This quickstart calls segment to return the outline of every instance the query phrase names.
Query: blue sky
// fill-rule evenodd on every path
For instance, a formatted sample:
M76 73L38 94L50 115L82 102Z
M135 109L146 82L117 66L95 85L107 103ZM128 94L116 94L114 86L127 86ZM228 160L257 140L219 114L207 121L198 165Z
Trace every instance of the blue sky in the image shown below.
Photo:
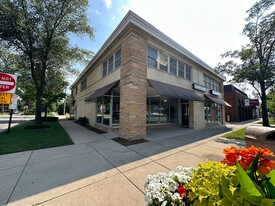
M90 0L88 15L90 20L90 24L95 30L95 37L93 41L87 38L73 38L71 43L76 44L80 47L90 50L96 53L119 23L125 15L130 9L170 37L214 68L220 60L220 54L230 50L239 49L246 41L245 37L240 34L245 24L244 18L247 16L246 11L257 1L253 0L172 0L168 1L154 0Z
M245 37L241 35L242 30L245 24L246 12L257 0L172 0L168 1L156 0L90 0L88 15L90 20L90 24L95 30L95 37L93 41L87 38L73 38L71 43L92 51L96 53L107 39L129 10L131 10L153 25L174 40L214 68L221 60L221 54L231 50L239 49L248 41ZM84 64L80 70L85 68Z

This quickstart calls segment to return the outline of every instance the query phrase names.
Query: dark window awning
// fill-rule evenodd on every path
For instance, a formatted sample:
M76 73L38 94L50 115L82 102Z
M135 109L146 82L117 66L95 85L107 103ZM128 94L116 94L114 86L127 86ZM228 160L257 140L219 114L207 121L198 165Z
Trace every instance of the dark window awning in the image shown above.
M98 97L105 95L105 94L116 86L119 82L119 80L116 81L103 87L99 89L94 91L91 95L84 100L84 101L88 102L86 101L91 101L97 98Z
M205 97L218 104L230 107L233 107L231 105L224 100L220 98L213 97L206 95L205 96Z
M169 97L194 101L203 101L203 98L196 94L194 91L190 90L164 83L153 80L149 80L148 78L149 83L152 85L159 95Z

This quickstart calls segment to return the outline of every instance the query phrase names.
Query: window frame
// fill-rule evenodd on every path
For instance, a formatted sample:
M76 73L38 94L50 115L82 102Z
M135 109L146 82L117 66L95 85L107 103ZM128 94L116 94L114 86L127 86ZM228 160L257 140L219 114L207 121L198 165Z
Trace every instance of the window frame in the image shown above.
M147 66L153 68L154 68L167 73L184 79L188 81L192 81L193 71L192 66L181 61L160 50L153 46L149 45L147 45ZM175 61L176 63L176 69L174 65L170 65L172 64L170 63ZM163 61L167 61L167 66L163 66L165 65L160 62L165 62ZM187 66L190 72L187 73ZM162 58L162 54L164 57L166 58Z
M221 92L221 82L220 82L215 79L211 77L206 74L203 74L204 78L203 76L204 80L204 84L206 88L211 89L218 92Z
M173 75L178 76L178 61L174 58L170 56L169 59L169 73ZM175 67L171 65L172 60L173 61L175 61ZM171 68L172 66L175 70L175 73L171 72Z
M108 75L110 73L114 71L120 67L121 65L121 48L119 48L115 50L115 52L103 61L102 66L102 76L104 77ZM117 54L119 54L118 57L117 59Z
M86 77L81 81L80 86L80 90L81 92L85 90L87 87L87 77Z
M147 65L154 68L158 68L158 50L150 46L147 46ZM151 50L155 52L156 52L156 57L152 55L149 54L152 54L148 51ZM155 66L151 64L149 64L149 60L153 61L155 62Z

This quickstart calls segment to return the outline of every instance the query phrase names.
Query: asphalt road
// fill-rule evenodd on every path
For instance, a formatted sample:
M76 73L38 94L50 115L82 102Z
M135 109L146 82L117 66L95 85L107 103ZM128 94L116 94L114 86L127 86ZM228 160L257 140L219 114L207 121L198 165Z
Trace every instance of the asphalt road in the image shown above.
M34 115L21 115L13 114L12 116L11 127L15 126L15 125L23 123L32 119L34 119ZM9 117L11 116L7 115L0 115L0 132L1 132L8 129Z

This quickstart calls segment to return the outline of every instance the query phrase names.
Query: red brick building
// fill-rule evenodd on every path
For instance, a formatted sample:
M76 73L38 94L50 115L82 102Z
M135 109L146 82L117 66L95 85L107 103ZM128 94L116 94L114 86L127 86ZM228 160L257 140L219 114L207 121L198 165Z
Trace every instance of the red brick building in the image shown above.
M234 86L230 84L231 85L224 85L224 97L225 101L229 103L232 107L225 107L225 112L226 120L229 121L244 121L248 120L255 119L258 117L257 110L256 106L259 106L259 101L256 102L257 99L253 99L253 101L248 98L247 94L242 91Z

